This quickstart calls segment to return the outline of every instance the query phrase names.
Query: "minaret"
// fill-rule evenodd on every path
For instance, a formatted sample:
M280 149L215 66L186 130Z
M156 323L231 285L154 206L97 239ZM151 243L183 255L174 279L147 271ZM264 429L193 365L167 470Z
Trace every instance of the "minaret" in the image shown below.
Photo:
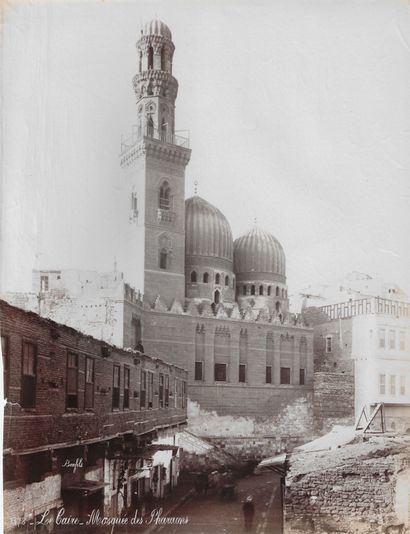
M130 139L122 142L121 166L129 172L132 201L142 209L138 212L137 237L143 246L140 257L136 259L136 267L144 270L143 290L146 300L152 303L158 294L168 306L175 298L182 301L185 294L184 262L185 258L185 168L190 158L189 139L175 134L175 103L179 84L172 74L172 61L175 48L169 28L162 21L154 20L145 25L137 42L138 60L138 72L133 79L133 85L137 101L137 121Z

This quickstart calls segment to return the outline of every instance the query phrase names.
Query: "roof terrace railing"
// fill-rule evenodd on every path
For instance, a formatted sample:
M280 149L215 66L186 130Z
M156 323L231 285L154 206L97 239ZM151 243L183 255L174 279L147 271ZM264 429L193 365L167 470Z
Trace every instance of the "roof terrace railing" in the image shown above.
M149 138L154 139L184 148L189 148L189 132L186 130L180 131L173 133L166 129L159 130L148 125L144 128L140 128L134 124L131 136L121 140L121 151L120 155L124 154L127 150L144 139Z

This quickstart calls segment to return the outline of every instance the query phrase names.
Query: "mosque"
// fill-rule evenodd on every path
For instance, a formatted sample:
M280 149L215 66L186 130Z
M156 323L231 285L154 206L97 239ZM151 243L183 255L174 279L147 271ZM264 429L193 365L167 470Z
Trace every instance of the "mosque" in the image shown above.
M186 368L189 374L189 397L206 410L215 410L218 414L275 415L298 398L311 398L313 378L313 333L299 318L289 313L285 255L282 245L273 235L255 225L249 232L234 240L229 222L220 210L198 195L185 199L185 169L190 159L189 140L175 131L175 103L179 85L172 71L174 48L170 29L162 21L154 20L144 25L137 43L138 71L133 80L137 109L137 119L131 137L122 141L120 161L124 174L122 178L125 194L123 207L125 214L129 213L130 230L128 255L134 273L139 273L138 287L145 297L141 314L141 337L145 352Z

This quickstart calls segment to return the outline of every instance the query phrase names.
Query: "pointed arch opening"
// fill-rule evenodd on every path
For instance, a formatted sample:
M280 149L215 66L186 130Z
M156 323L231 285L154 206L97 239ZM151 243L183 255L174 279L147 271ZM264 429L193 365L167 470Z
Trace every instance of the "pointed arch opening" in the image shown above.
M251 288L251 295L255 295L256 289L255 290L255 285L252 285Z
M171 189L169 183L165 180L161 185L159 191L159 208L165 210L170 210L171 208L171 200L172 198L171 193Z
M229 286L229 277L227 274L225 277L225 286Z
M276 290L276 296L279 296L279 288L277 285Z
M215 278L215 284L220 285L220 283L221 275L218 273L216 273Z
M275 308L277 312L280 312L281 306L279 301L277 301L275 305Z
M214 304L216 305L220 303L220 291L218 290L217 289L214 293Z
M161 70L164 71L166 70L166 54L165 47L162 47L161 52Z
M153 67L153 59L154 55L153 48L154 47L150 46L148 48L148 69L152 69Z
M196 283L197 281L197 275L196 271L192 271L191 274L191 283Z
M147 136L149 137L153 137L154 135L154 123L153 119L151 115L149 115L147 119Z
M264 292L264 290L263 285L260 285L259 288L259 295L263 296Z
M203 283L209 283L209 276L208 272L205 272L203 275Z
M247 293L247 286L245 285L243 285L242 291L243 295L246 295Z
M170 258L169 257L170 253L166 248L165 250L164 248L160 250L160 254L159 263L160 269L167 270L169 267Z
M271 296L271 288L272 290L271 286L268 286L267 291L267 295L270 296Z

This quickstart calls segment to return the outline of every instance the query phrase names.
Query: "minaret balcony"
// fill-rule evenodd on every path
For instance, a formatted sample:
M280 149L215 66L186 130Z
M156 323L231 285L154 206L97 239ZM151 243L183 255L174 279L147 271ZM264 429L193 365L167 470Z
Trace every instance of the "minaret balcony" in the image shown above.
M185 130L173 133L165 130L160 130L147 126L144 131L141 128L138 132L138 127L134 125L134 130L131 136L121 141L121 156L127 152L132 147L144 140L153 139L169 144L178 146L184 148L189 148L189 132Z

